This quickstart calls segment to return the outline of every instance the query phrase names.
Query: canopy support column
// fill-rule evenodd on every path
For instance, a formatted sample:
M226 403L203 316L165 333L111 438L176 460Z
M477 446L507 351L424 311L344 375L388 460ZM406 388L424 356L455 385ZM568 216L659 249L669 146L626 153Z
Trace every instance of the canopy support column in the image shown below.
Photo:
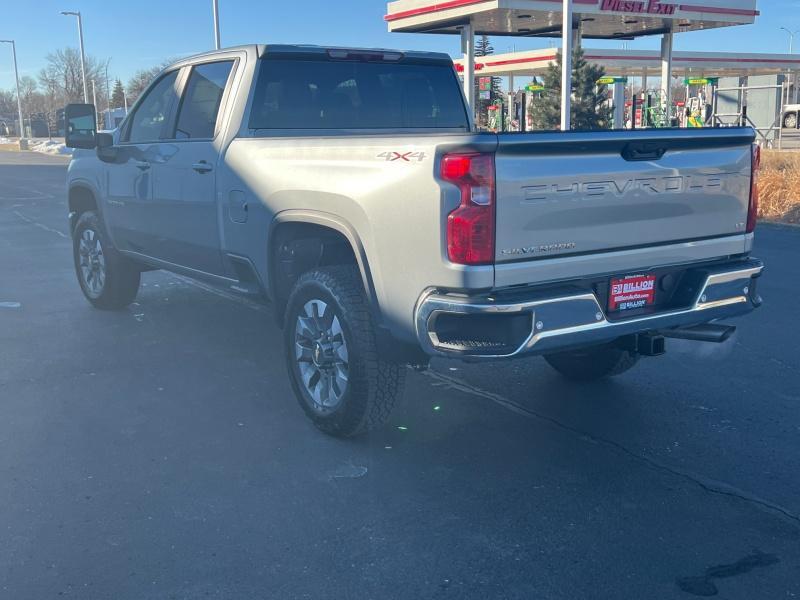
M572 15L572 0L563 0L562 29L562 65L561 98L561 114L560 127L561 131L569 131L571 128L571 103L572 69L573 36Z
M613 93L613 129L624 129L625 127L624 113L625 107L625 82L621 80L614 82Z
M471 120L474 119L475 103L475 41L472 22L466 25L461 28L461 43L464 62L463 82L466 99L472 115Z
M667 116L671 120L672 112L672 97L671 86L673 53L673 32L663 34L661 44L661 90Z

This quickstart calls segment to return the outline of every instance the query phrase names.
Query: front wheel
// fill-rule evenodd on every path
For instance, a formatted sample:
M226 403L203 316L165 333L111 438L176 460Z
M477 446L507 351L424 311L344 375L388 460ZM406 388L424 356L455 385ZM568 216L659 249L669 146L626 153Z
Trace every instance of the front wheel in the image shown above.
M348 266L333 266L310 271L299 278L288 300L284 329L287 366L294 392L303 410L319 429L328 434L340 437L350 437L375 428L387 421L397 398L401 396L405 373L403 366L381 358L376 346L375 327L358 270Z
M547 355L544 357L548 364L566 378L575 381L591 381L613 376L619 375L633 368L638 361L639 355L612 345L605 345Z
M108 239L100 220L95 212L89 211L82 214L75 227L73 234L73 255L76 272L80 286L87 300L96 308L112 310L125 308L136 298L140 284L140 270L118 253Z

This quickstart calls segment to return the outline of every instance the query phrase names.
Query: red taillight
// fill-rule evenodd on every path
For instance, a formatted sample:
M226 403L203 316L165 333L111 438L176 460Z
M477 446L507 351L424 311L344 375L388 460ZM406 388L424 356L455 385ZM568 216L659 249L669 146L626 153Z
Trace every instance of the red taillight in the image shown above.
M746 233L753 233L756 227L758 217L759 199L758 176L760 168L761 156L761 151L760 146L753 144L752 149L751 178L751 185L748 211L746 229Z
M458 186L461 192L461 204L448 215L447 228L447 245L448 257L451 262L467 265L493 264L495 251L495 170L493 154L450 154L443 157L441 164L441 176L444 180Z

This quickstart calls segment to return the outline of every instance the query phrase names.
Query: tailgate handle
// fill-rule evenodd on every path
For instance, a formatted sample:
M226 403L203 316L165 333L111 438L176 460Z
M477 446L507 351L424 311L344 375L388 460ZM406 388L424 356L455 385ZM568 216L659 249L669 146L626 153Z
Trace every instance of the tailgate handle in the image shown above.
M622 157L627 161L642 161L657 160L661 159L666 152L666 148L657 144L637 143L628 143L623 149L621 153Z

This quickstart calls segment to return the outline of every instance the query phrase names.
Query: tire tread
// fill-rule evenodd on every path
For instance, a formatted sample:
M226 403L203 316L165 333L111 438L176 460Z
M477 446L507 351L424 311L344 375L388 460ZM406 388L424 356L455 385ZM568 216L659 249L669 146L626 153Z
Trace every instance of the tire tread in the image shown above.
M120 310L131 304L137 296L141 279L141 271L114 248L109 239L99 215L94 211L86 211L80 216L73 232L73 256L75 263L75 269L82 291L89 302L98 309L107 310ZM104 288L99 297L94 298L89 295L84 288L77 257L77 248L83 228L92 228L100 238L100 242L106 259L106 280Z
M385 423L391 414L397 400L402 394L406 371L403 366L382 358L377 348L374 321L357 267L338 265L315 269L300 276L289 298L285 320L287 340L287 361L291 360L288 341L291 337L293 329L292 308L308 287L320 287L332 296L342 310L340 320L344 319L353 339L355 358L352 362L350 383L354 397L345 399L350 405L345 414L333 419L318 416L300 397L302 393L289 363L290 376L303 409L319 428L327 433L342 437L352 437L376 428Z

